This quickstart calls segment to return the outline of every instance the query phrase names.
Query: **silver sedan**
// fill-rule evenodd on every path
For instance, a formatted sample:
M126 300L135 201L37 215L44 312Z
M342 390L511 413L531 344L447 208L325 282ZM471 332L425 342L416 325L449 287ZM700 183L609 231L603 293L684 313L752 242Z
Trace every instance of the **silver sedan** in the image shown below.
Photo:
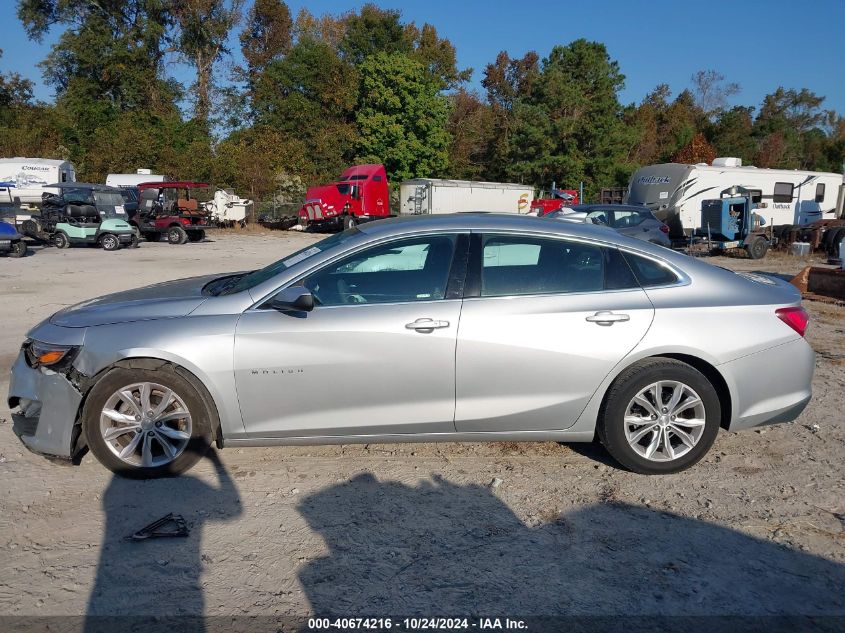
M12 371L9 399L16 432L27 447L43 454L73 459L88 449L107 467L129 477L173 475L191 467L214 441L218 447L367 442L448 441L592 441L596 436L622 466L639 473L673 473L693 465L709 450L720 428L732 431L795 419L810 400L815 355L803 337L808 320L796 288L772 277L734 273L602 227L516 216L466 214L375 222L337 234L257 271L180 280L102 297L60 311L31 330Z

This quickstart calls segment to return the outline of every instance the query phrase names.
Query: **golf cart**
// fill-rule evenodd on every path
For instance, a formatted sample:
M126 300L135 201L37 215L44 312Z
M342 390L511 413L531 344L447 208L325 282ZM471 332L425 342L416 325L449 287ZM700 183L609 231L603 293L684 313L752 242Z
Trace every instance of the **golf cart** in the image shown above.
M15 212L20 208L14 204L10 189L10 183L0 183L0 254L6 254L10 257L22 257L26 255L27 249L27 245L22 236L17 230L15 224Z
M166 182L149 182L138 184L139 196L137 213L130 218L130 223L137 227L143 237L150 241L159 241L161 235L166 235L169 244L183 244L189 241L198 242L204 240L206 230L212 228L208 211L203 203L199 202L196 193L196 189L208 189L209 184L189 181L170 181Z
M133 227L128 223L122 196L118 189L104 185L72 182L49 185L50 189L58 190L57 194L44 192L42 202L40 216L34 216L22 223L21 227L23 234L42 242L50 243L59 248L67 248L73 245L97 245L108 251L114 251L123 246L138 247L139 239Z

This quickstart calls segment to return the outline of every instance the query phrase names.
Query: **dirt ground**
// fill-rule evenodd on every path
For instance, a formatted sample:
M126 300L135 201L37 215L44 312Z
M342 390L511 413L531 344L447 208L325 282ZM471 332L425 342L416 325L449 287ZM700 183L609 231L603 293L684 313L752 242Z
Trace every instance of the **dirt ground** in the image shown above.
M41 250L23 260L0 260L0 586L0 616L192 615L227 616L546 615L784 615L845 616L845 418L842 398L845 381L845 308L808 301L812 319L808 339L818 353L812 402L796 422L735 434L721 432L711 453L692 470L672 476L643 477L619 469L598 446L545 444L417 444L222 450L179 479L140 482L114 478L88 454L79 467L58 465L26 451L14 436L6 399L9 369L27 329L59 308L97 295L179 277L256 268L305 245L316 237L294 233L237 235L228 232L203 243L177 247L162 243L110 254L95 249ZM187 538L129 542L123 538L170 511L184 516L192 530ZM761 262L730 258L711 259L712 264L795 275L806 262L776 253Z

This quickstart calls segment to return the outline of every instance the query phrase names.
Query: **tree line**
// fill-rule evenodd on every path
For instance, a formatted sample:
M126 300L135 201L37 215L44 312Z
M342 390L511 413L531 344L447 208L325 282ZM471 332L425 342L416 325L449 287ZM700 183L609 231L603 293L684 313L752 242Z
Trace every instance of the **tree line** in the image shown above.
M56 92L53 104L34 100L32 82L13 72L0 76L0 155L64 158L76 164L79 179L102 182L107 173L132 171L141 165L175 177L210 181L262 201L271 196L297 203L306 186L331 179L355 162L383 162L393 185L410 176L522 182L546 189L552 181L573 189L583 182L589 198L603 187L624 185L637 167L658 162L709 162L715 156L740 156L746 164L839 172L845 159L845 118L824 106L824 97L805 89L776 88L758 107L727 105L740 88L712 69L697 72L679 95L661 83L638 104L620 103L625 77L602 43L579 40L552 48L544 58L534 51L516 58L503 51L483 69L480 91L468 88L472 70L458 68L455 46L431 25L404 21L400 12L368 4L355 13L315 16L303 8L295 17L282 0L173 0L18 0L17 15L29 38L40 42L52 28L62 32L40 67L46 83ZM192 69L194 82L184 86L171 73L175 61ZM229 41L239 44L244 63L236 64Z

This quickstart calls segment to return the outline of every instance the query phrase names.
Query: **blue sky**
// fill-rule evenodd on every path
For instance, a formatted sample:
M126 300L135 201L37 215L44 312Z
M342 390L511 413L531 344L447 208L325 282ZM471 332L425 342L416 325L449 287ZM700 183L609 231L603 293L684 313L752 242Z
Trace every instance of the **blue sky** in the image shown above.
M612 58L618 61L627 83L620 96L623 103L638 102L659 83L668 83L674 94L689 86L691 74L700 69L715 69L743 87L732 103L758 106L764 95L782 85L787 88L807 88L827 98L824 105L845 115L845 0L810 0L800 3L783 0L686 2L655 0L558 1L440 0L398 2L392 0L377 2L381 7L401 9L405 21L430 22L456 45L460 67L474 67L473 87L479 87L483 69L503 49L515 57L533 49L545 57L552 47L581 37L605 43ZM28 40L14 15L15 0L0 0L6 19L0 21L0 72L16 71L38 82L36 97L51 100L51 90L42 84L37 62L43 59L59 34L52 31L41 45ZM339 13L362 6L347 0L288 0L293 15L304 5L314 14ZM192 74L174 63L169 70L177 79L190 83Z

